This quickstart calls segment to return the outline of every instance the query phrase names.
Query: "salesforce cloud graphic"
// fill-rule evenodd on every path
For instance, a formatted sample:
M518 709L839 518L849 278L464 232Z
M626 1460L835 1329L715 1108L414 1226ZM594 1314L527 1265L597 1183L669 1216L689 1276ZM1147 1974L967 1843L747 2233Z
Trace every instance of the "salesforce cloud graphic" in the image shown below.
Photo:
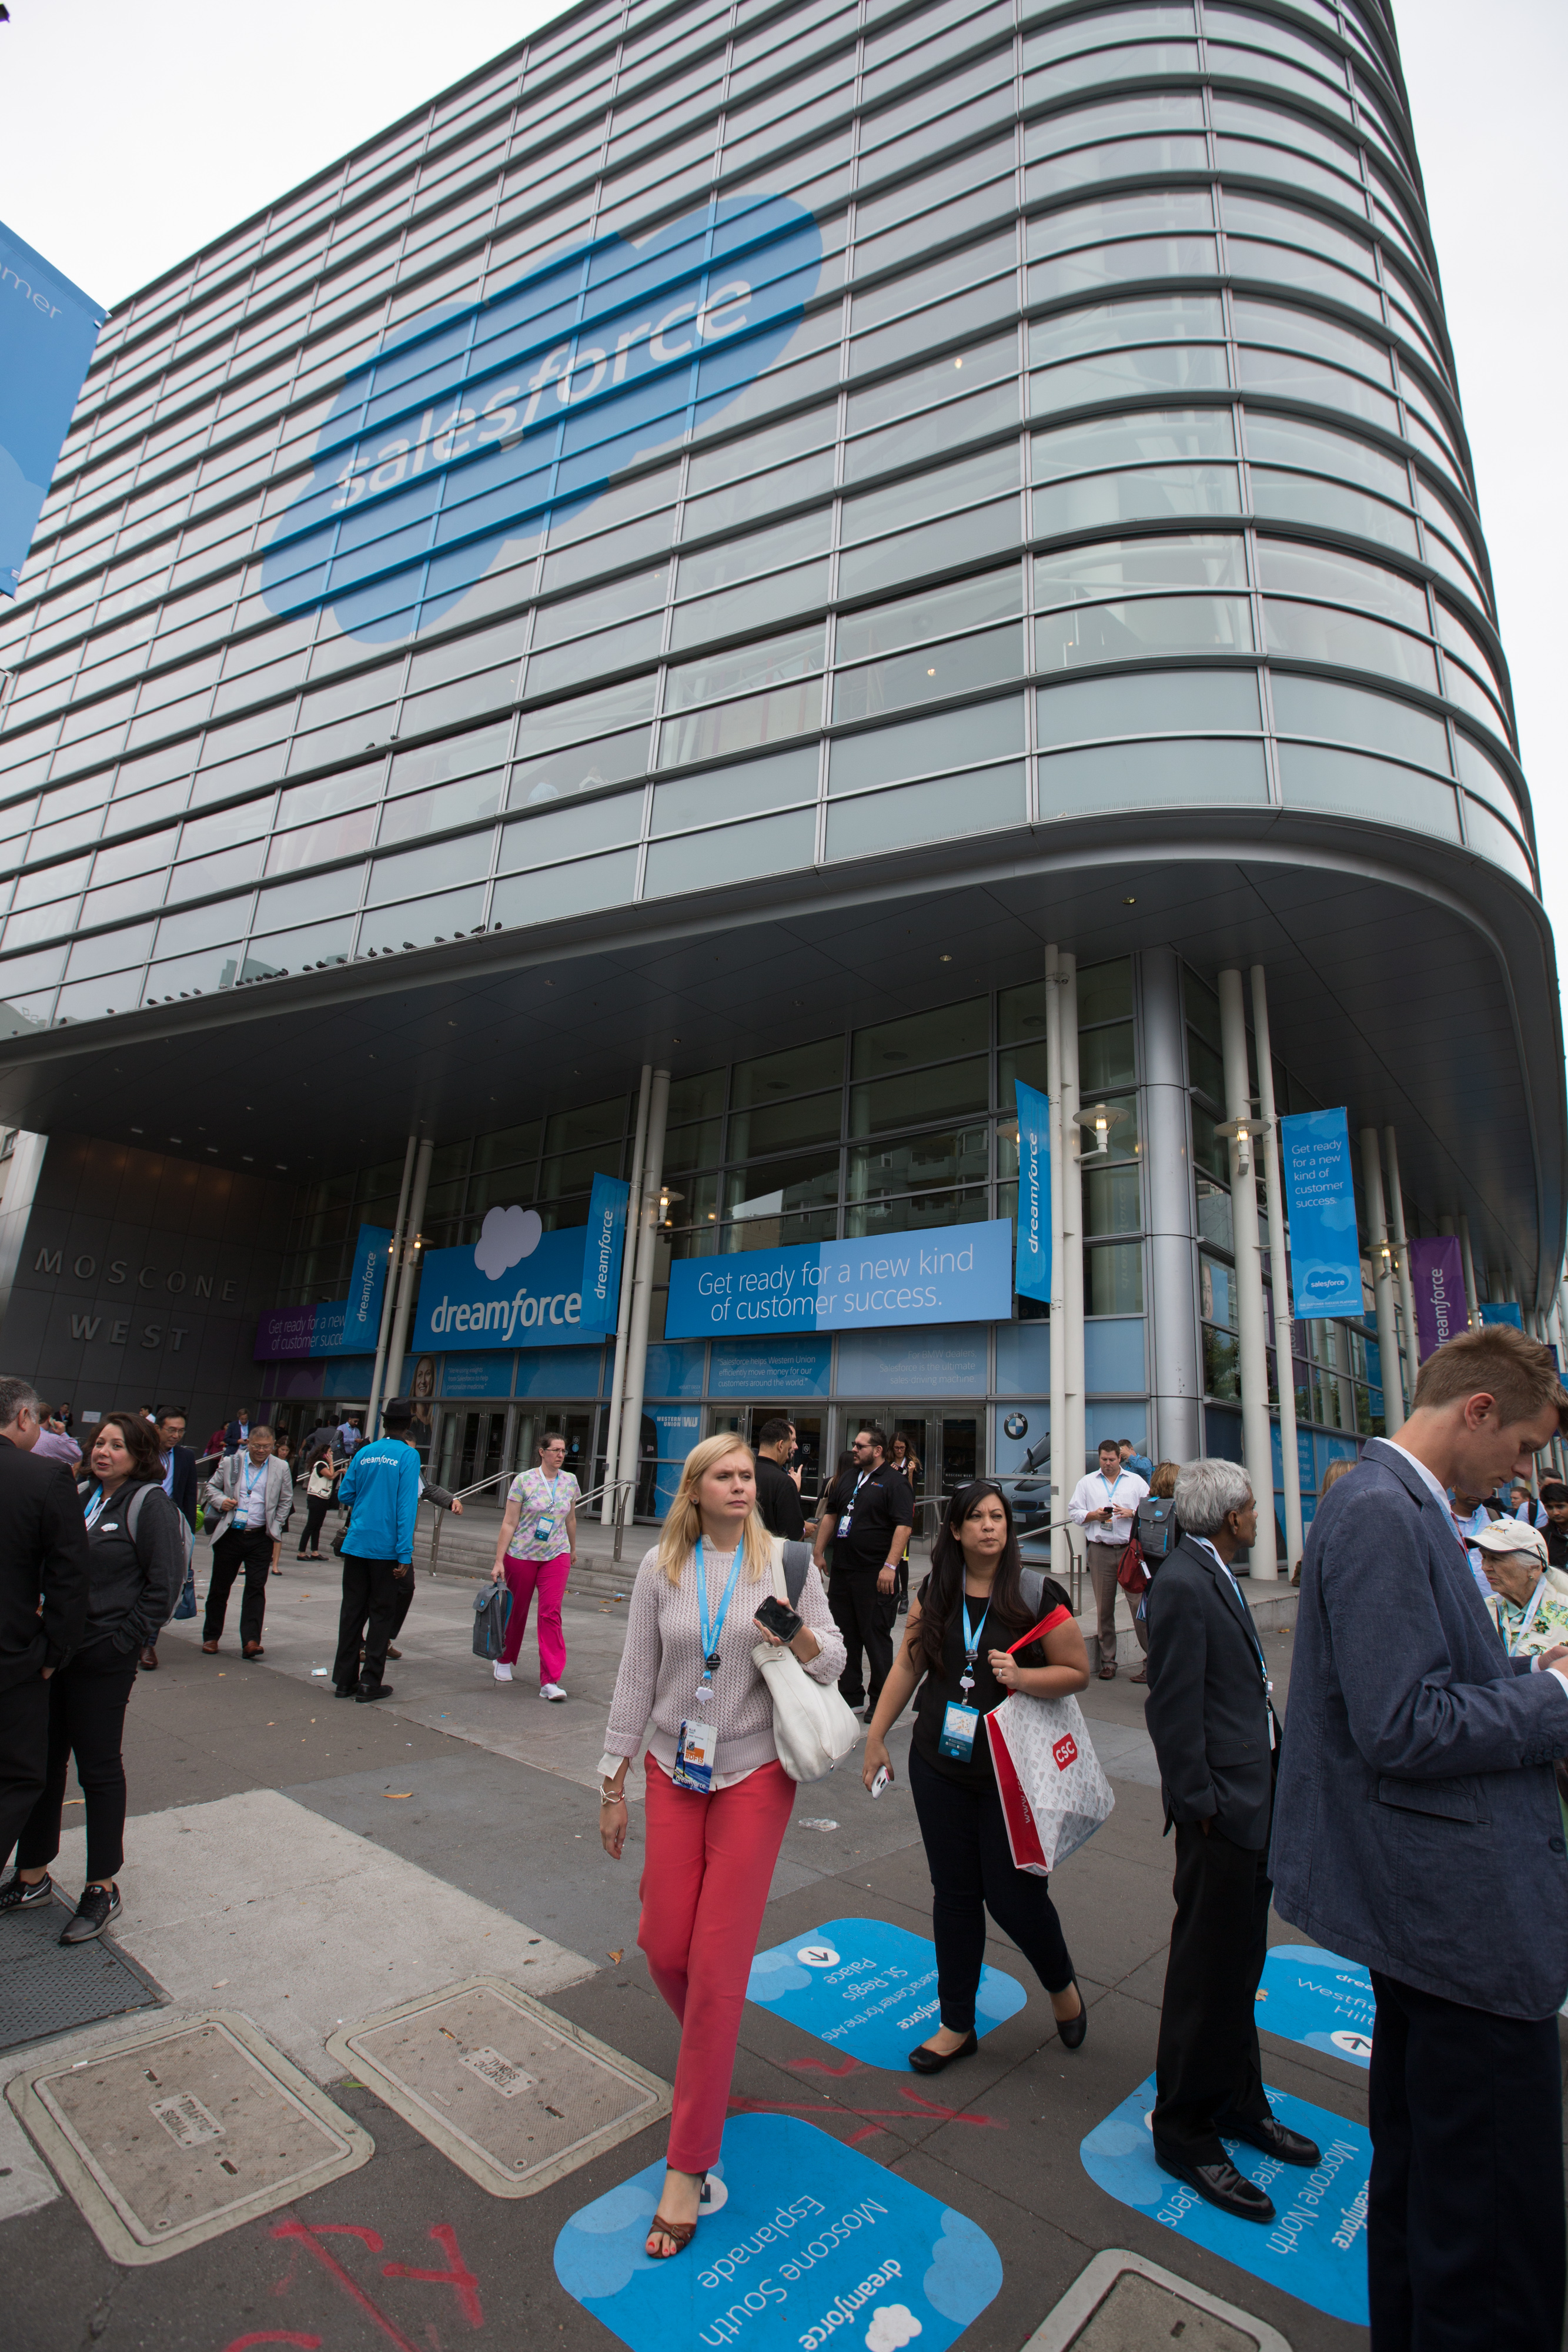
M542 1234L542 1222L537 1211L515 1206L492 1208L486 1213L474 1253L475 1265L494 1283L537 1249Z
M499 294L384 347L348 374L318 440L312 477L264 552L262 593L279 616L329 605L344 633L369 643L392 643L449 611L484 575L508 542L538 531L552 514L582 511L628 467L679 435L694 397L711 414L741 393L779 354L820 278L821 237L813 216L788 198L736 199L706 205L636 247L614 233L559 257Z

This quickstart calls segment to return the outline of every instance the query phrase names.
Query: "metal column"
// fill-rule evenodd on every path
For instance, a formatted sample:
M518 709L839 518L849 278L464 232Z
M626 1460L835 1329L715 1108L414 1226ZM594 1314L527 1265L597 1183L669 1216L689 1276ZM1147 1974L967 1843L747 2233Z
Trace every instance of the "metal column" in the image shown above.
M1155 1459L1192 1460L1201 1454L1202 1348L1197 1289L1197 1242L1179 957L1169 948L1145 950L1138 959L1144 1080L1142 1129L1146 1178L1150 1311L1149 1355L1154 1410L1151 1448Z
M1479 1296L1468 1215L1462 1213L1458 1217L1457 1223L1460 1248L1469 1320L1471 1328L1479 1328L1480 1321Z
M1063 1279L1066 1380L1066 1496L1086 1471L1086 1433L1082 1186L1080 1163L1078 1002L1075 955L1064 950L1059 954L1062 1115Z
M1404 1357L1408 1397L1413 1405L1419 1371L1419 1343L1416 1322L1413 1287L1408 1266L1408 1251L1396 1129L1390 1123L1383 1130L1384 1155L1387 1174L1388 1202L1392 1239L1396 1253L1399 1299L1404 1328Z
M1064 1522L1073 1484L1067 1475L1065 1249L1063 1233L1066 1142L1061 1121L1061 989L1058 949L1053 943L1046 948L1047 1058L1051 1165L1051 1265L1049 1332L1051 1465L1050 1469L1051 1521L1050 1553L1052 1576L1062 1581L1071 1571L1070 1549Z
M620 1455L621 1420L629 1333L630 1310L638 1230L632 1222L641 1202L643 1169L652 1077L652 1066L643 1065L641 1073L627 1213L627 1226L623 1240L622 1276L616 1326L616 1338L607 1423L603 1496L601 1499L601 1522L609 1526L615 1513L615 1490Z
M375 1433L377 1415L382 1398L404 1230L404 1222L419 1137L411 1134L407 1141L396 1215L390 1244L378 1339L371 1391L367 1405L364 1434L368 1440Z
M1294 1388L1293 1329L1285 1240L1279 1127L1275 1100L1264 967L1255 964L1250 971L1254 1037L1259 1077L1260 1118L1267 1130L1262 1144L1266 1179L1273 1330L1279 1403L1286 1539L1286 1573L1303 1558L1304 1538Z
M1394 1282L1385 1212L1383 1180L1377 1129L1369 1126L1360 1130L1365 1208L1374 1278L1385 1435L1393 1436L1404 1425L1405 1414L1394 1294Z
M409 1202L406 1234L393 1326L387 1360L385 1396L390 1399L398 1392L419 1270L421 1250L420 1231L428 1187L430 1167L434 1147L433 1138L422 1139L415 1160ZM365 1433L368 1440L376 1433L369 1428Z
M632 1515L641 1465L641 1428L653 1276L656 1247L670 1076L667 1069L654 1069L650 1091L641 1200L637 1223L637 1243L625 1366L625 1386L618 1457L622 1474L633 1481Z
M1267 1349L1260 1244L1250 1135L1228 1141L1239 1331L1243 1455L1259 1511L1259 1535L1249 1559L1249 1576L1267 1580L1277 1576L1272 1471L1272 1439L1268 1391ZM1241 972L1232 967L1218 974L1228 1119L1248 1121L1253 1118Z

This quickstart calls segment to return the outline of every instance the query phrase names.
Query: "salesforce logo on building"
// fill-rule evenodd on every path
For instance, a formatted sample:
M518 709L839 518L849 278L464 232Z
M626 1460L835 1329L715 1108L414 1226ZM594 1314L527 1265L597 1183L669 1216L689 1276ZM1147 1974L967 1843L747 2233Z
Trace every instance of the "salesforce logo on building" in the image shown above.
M779 356L819 280L821 240L813 217L789 198L717 201L670 225L639 247L613 234L559 257L504 291L382 348L347 376L319 438L312 476L263 554L262 594L273 613L288 615L328 605L343 632L366 642L394 642L451 610L514 541L536 535L552 516L584 511L622 471L684 434L695 400L711 419Z

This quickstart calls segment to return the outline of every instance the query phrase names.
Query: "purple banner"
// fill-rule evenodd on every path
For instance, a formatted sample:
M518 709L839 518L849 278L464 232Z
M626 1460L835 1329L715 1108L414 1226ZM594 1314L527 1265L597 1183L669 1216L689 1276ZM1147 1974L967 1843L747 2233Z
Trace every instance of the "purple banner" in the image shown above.
M270 1311L263 1315L258 1324L254 1356L259 1361L313 1357L341 1348L349 1302L339 1301Z
M1415 1307L1419 1360L1423 1362L1439 1347L1468 1328L1469 1318L1459 1241L1452 1236L1415 1239L1406 1244Z

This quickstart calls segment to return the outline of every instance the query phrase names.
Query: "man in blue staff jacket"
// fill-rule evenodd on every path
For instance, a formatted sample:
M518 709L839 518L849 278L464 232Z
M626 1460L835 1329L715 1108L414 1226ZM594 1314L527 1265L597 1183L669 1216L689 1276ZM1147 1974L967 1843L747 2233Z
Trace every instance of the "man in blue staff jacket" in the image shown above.
M1376 2003L1368 2091L1373 2148L1367 2246L1372 2352L1560 2352L1565 2277L1562 2079L1557 2011L1568 1982L1568 1863L1552 1762L1568 1755L1568 1648L1531 1660L1507 1654L1455 1530L1447 1489L1482 1495L1558 1433L1568 1405L1551 1350L1508 1326L1488 1326L1458 1336L1427 1360L1398 1442L1375 1440L1318 1509L1306 1549L1270 1863L1277 1912L1325 1947L1370 1969Z
M391 1695L392 1686L383 1680L386 1653L399 1617L400 1581L412 1577L413 1546L420 1493L420 1458L406 1436L413 1416L411 1400L392 1399L383 1409L384 1436L358 1447L340 1483L340 1498L351 1514L342 1547L343 1592L333 1684L337 1696L369 1704Z

